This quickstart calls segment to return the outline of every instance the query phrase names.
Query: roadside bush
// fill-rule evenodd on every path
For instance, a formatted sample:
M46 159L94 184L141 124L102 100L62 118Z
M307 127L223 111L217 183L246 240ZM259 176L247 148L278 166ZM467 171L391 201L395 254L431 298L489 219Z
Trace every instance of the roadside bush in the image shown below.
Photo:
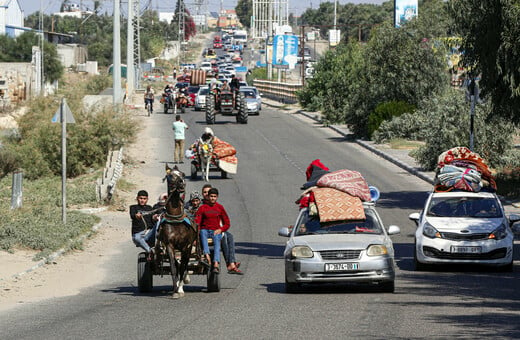
M88 169L102 167L110 150L117 149L133 138L136 132L131 117L124 112L114 112L112 108L107 108L93 112L86 112L81 105L81 99L86 92L80 85L76 92L71 94L71 100L66 100L73 113L76 123L67 125L67 177L73 177L87 173ZM23 168L26 172L26 178L33 179L51 175L61 175L61 125L51 122L52 117L59 107L59 99L55 97L40 97L31 102L26 114L18 118L19 135L6 139L4 145L6 155L11 155L10 168ZM84 86L93 89L103 84L103 78L97 78L91 82L87 82Z
M267 69L264 67L259 67L252 69L252 72L246 76L246 81L250 84L252 85L253 84L253 80L256 79L266 80L267 78Z
M412 156L426 169L431 170L435 168L438 155L448 149L458 146L469 146L469 129L470 125L469 104L465 102L464 94L454 89L449 89L442 94L437 95L420 103L419 107L415 114L405 114L381 125L379 131L374 134L377 140L382 141L388 138L396 138L415 139L424 141L425 145L412 152ZM513 126L509 123L499 118L493 117L490 104L477 105L475 112L475 122L474 141L475 151L488 161L490 166L498 168L512 163L511 157Z
M368 121L368 130L370 137L375 132L384 121L388 121L395 117L398 117L405 113L413 113L415 110L415 106L402 101L392 101L388 102L379 104L369 116Z
M93 225L99 221L98 217L74 211L67 211L67 225L62 224L61 199L61 179L57 177L48 177L31 181L24 181L23 192L23 208L10 210L10 200L4 199L0 200L0 209L5 212L4 217L0 222L0 250L12 251L18 247L28 248L41 251L38 258L67 245L70 240L78 237L91 229ZM95 188L95 174L67 181L67 206L96 205ZM6 198L11 196L10 178L6 177L0 180L0 196Z
M520 165L515 166L517 167L506 167L496 174L497 193L508 198L516 198L520 197ZM516 163L520 164L520 162Z

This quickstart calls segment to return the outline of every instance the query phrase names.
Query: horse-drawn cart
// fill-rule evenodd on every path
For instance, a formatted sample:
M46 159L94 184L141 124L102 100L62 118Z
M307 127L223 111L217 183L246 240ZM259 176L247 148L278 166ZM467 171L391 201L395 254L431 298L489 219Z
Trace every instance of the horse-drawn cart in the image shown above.
M137 264L137 277L139 292L150 292L153 287L153 275L171 275L173 283L173 298L179 298L184 296L183 285L190 282L189 275L206 275L208 292L220 292L220 282L219 273L212 268L209 263L202 261L203 257L199 244L199 235L193 221L188 218L184 209L185 175L175 165L172 170L166 165L168 193L164 208L164 213L157 231L157 239L153 247L155 255L150 257L144 252L139 253ZM211 259L213 257L213 250L210 246ZM154 213L153 210L145 213Z
M238 161L236 155L236 149L230 144L219 139L213 135L213 131L209 128L206 128L206 131L200 139L193 144L191 146L187 151L185 156L191 161L191 180L198 180L198 174L201 173L203 178L207 181L209 181L209 173L219 171L223 179L227 178L229 173L234 174L236 173Z
M153 261L148 261L146 252L142 252L138 255L137 278L139 292L144 293L152 292L153 286L153 276L171 275L171 266L169 257L167 253L161 252L155 255ZM190 279L188 275L206 275L207 281L207 292L220 292L220 278L218 273L213 272L209 266L200 261L200 257L194 249L190 257L187 268L187 275L185 278L183 283L188 284L190 283ZM176 252L176 260L174 261L180 262L181 258L180 252Z

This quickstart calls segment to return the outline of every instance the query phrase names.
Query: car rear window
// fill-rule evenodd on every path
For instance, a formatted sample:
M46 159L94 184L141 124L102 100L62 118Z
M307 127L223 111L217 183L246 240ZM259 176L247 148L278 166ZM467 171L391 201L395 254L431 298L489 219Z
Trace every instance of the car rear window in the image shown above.
M495 198L483 197L432 197L427 210L427 216L436 217L461 217L484 218L502 218L503 214L499 204Z

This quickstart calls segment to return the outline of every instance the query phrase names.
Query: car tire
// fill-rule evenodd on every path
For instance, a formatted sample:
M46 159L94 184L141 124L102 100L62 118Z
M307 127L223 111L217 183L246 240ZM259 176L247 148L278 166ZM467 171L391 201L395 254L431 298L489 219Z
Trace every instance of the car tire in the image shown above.
M389 281L387 282L383 282L379 284L379 286L382 292L389 293L394 293L395 289L395 282L393 281Z
M500 272L507 272L509 273L514 271L514 267L513 262L512 260L510 263L504 266L501 266L497 268L497 271Z
M414 248L414 270L417 271L426 271L429 269L429 265L422 263L417 260L416 250Z

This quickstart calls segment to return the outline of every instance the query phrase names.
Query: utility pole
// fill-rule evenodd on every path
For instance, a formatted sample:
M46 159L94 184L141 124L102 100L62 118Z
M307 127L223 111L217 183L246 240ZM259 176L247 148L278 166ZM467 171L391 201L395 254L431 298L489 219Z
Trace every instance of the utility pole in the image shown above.
M134 58L133 63L135 67L135 88L140 88L141 73L141 69L140 36L140 18L141 14L140 9L140 0L133 0L134 4L134 12L133 10L134 16L133 24L134 34L134 52L133 54Z
M134 28L133 24L134 20L134 11L133 0L128 0L128 8L127 31L127 72L126 76L127 82L126 84L127 88L127 99L134 94L134 90L135 79L134 56Z
M114 0L114 12L113 35L113 102L114 106L122 103L121 86L121 62L120 39L120 0Z
M44 64L44 39L45 41L44 32L44 25L43 20L44 22L43 9L43 2L44 1L40 0L39 26L40 32L40 41L39 39L40 44L39 49L40 47L40 56L38 68L39 68L40 76L40 95L44 96L45 94L45 87Z

